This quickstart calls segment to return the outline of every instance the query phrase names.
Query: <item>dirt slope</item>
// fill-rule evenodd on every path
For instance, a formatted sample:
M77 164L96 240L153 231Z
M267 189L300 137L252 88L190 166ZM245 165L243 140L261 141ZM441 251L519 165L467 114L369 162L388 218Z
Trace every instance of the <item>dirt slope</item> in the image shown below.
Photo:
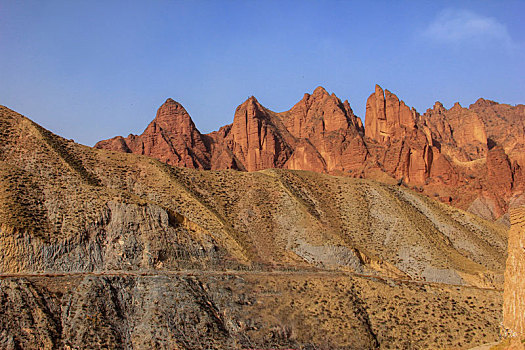
M85 147L55 135L5 107L0 107L0 282L0 347L7 348L184 348L300 347L304 348L345 349L469 346L496 341L501 314L501 290L506 253L506 233L504 227L425 197L405 187L305 171L267 170L257 172L207 171L172 167L150 157ZM44 273L49 277L34 277L34 273Z

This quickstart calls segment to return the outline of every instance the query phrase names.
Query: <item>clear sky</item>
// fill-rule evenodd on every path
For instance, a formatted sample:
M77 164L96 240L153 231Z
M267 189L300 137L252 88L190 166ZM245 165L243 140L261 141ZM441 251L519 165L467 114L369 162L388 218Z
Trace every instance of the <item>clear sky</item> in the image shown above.
M366 99L377 83L395 93L408 104L422 113L438 99L449 109L456 100L466 107L480 97L512 104L525 103L525 1L267 1L109 1L53 1L0 1L0 103L25 115L59 135L90 146L99 140L115 136L141 133L165 99L171 97L184 105L201 132L210 132L225 124L231 123L236 106L253 94L266 107L276 111L286 110L320 84L342 99L348 99L356 114L364 118Z

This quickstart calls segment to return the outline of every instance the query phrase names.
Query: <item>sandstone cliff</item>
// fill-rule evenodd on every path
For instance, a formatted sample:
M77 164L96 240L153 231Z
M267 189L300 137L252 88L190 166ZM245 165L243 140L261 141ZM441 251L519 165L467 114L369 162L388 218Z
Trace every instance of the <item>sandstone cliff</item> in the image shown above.
M508 256L506 265L503 316L503 324L509 336L525 338L525 281L524 277L525 273L525 207L510 209L511 224L511 228L509 232L508 251Z
M171 99L167 99L165 103L158 109L155 119L150 123L141 135L129 135L126 139L120 136L97 143L97 147L118 151L130 153L134 153L151 156L171 165L206 169L210 169L210 154L209 143L203 135L196 128L190 116L181 104Z
M362 138L364 130L361 120L355 116L348 102L343 102L333 94L329 95L324 88L318 87L312 95L307 94L289 111L278 113L272 112L261 105L255 97L251 97L236 109L233 123L207 135L201 135L182 106L170 99L160 107L156 117L141 136L130 135L126 138L118 137L96 143L95 148L148 155L172 165L203 169L234 169L252 171L274 168L298 169L324 172L341 171L350 171L362 168L367 155L367 150Z
M508 204L512 197L521 195L525 189L525 106L519 105L515 107L481 99L466 109L457 103L448 110L438 101L422 115L408 106L393 93L377 85L366 104L365 126L353 112L348 101L343 101L320 86L311 94L307 94L288 111L276 113L265 108L252 96L235 110L233 123L207 135L201 135L182 106L170 99L160 107L156 117L141 135L115 138L97 143L95 147L152 156L171 165L210 170L229 169L252 171L274 168L305 170L357 177L371 178L389 183L400 182L417 189L427 195L492 220L500 218L507 212Z
M410 109L404 102L399 100L398 97L387 90L385 91L377 84L374 93L368 98L366 106L365 133L366 136L379 142L385 142L392 138L401 138L407 134L412 132L416 127L416 123L417 113L414 109Z

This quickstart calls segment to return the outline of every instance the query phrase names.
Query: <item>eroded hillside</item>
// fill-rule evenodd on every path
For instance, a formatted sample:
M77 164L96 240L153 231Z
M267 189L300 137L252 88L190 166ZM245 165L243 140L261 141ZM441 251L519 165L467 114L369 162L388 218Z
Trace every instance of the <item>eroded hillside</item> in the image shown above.
M447 285L419 284L332 273L238 273L215 273L134 275L3 278L0 282L0 310L3 316L0 320L0 344L1 348L150 349L237 349L253 348L350 349L467 348L498 339L502 293L497 291Z
M0 265L3 272L122 270L202 268L207 269L238 268L264 270L279 268L332 269L411 279L482 286L500 286L505 260L506 238L503 228L475 216L423 197L404 187L345 177L337 177L303 171L269 170L250 173L231 171L202 171L171 167L151 158L84 147L56 136L4 107L2 111L3 137L0 156L3 186L1 208L14 208L2 217L3 234L1 242L5 256Z
M7 348L28 347L187 348L299 347L308 348L424 348L430 346L468 346L495 340L498 336L504 264L506 256L506 233L504 227L420 195L407 187L305 171L267 170L256 172L206 171L172 167L150 157L84 147L55 135L5 107L0 107L0 240L1 301L0 344Z

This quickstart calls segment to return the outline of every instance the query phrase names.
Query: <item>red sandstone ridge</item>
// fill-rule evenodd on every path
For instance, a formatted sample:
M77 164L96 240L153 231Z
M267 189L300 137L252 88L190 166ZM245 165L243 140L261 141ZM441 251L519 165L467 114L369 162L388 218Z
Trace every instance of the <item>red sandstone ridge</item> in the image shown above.
M320 172L347 171L362 168L367 155L366 147L363 141L363 126L361 120L355 116L348 102L327 93L324 88L318 87L312 95L307 94L289 111L278 113L268 110L259 103L255 97L251 97L236 109L233 123L207 135L200 134L188 114L181 105L170 99L160 107L156 117L140 136L131 135L126 138L120 136L97 143L95 147L117 151L138 153L151 156L173 165L204 169L233 169L255 171L270 168L283 168L309 170Z
M477 159L486 157L487 151L487 135L484 123L477 113L468 109L462 108L457 102L451 109L447 110L443 107L441 103L436 102L433 109L429 109L422 118L424 123L432 133L431 138L439 143L442 151L455 160L462 162L466 162Z
M298 169L328 172L341 171L350 171L360 169L363 165L368 153L363 140L363 126L361 121L353 112L347 100L343 102L333 94L331 96L323 87L318 87L311 95L306 93L302 99L288 111L277 114L279 119L287 130L298 142L293 154L286 167L290 169Z
M382 88L376 84L375 92L368 98L367 103L365 121L365 133L368 143L374 145L371 151L377 161L386 172L409 183L421 185L429 178L434 157L439 157L439 152L432 147L432 141L428 133L416 126L419 116L414 108L410 108L394 94L387 90L383 92Z
M171 165L184 167L210 169L210 157L209 143L203 135L198 131L189 115L182 105L171 99L167 99L165 103L158 109L155 119L150 123L141 135L130 135L125 138L118 136L111 139L98 142L95 147L130 153L136 153L153 157L158 159Z
M232 123L206 135L201 134L182 105L169 99L160 107L155 118L141 135L115 138L99 142L95 147L124 152L132 152L151 156L172 165L203 169L231 169L254 171L270 168L285 168L373 178L385 181L404 183L430 196L471 211L488 219L496 219L507 211L509 201L520 197L525 186L525 105L511 106L481 99L466 109L458 104L447 110L439 101L422 115L407 105L394 94L376 85L375 90L367 100L365 126L353 112L349 103L319 87L311 94L307 94L288 111L276 113L263 106L252 96L236 109Z
M366 136L379 142L383 142L395 137L402 137L408 133L410 133L415 129L416 123L417 113L414 108L410 109L404 102L399 100L398 97L387 90L384 91L379 85L376 85L374 93L368 98L366 106L365 131Z
M247 171L255 171L268 168L283 168L293 151L290 144L292 140L286 134L284 129L279 130L274 113L266 109L252 96L236 109L232 126L228 134L225 134L223 139L216 138L216 143L224 143L231 150L233 154L244 166Z

